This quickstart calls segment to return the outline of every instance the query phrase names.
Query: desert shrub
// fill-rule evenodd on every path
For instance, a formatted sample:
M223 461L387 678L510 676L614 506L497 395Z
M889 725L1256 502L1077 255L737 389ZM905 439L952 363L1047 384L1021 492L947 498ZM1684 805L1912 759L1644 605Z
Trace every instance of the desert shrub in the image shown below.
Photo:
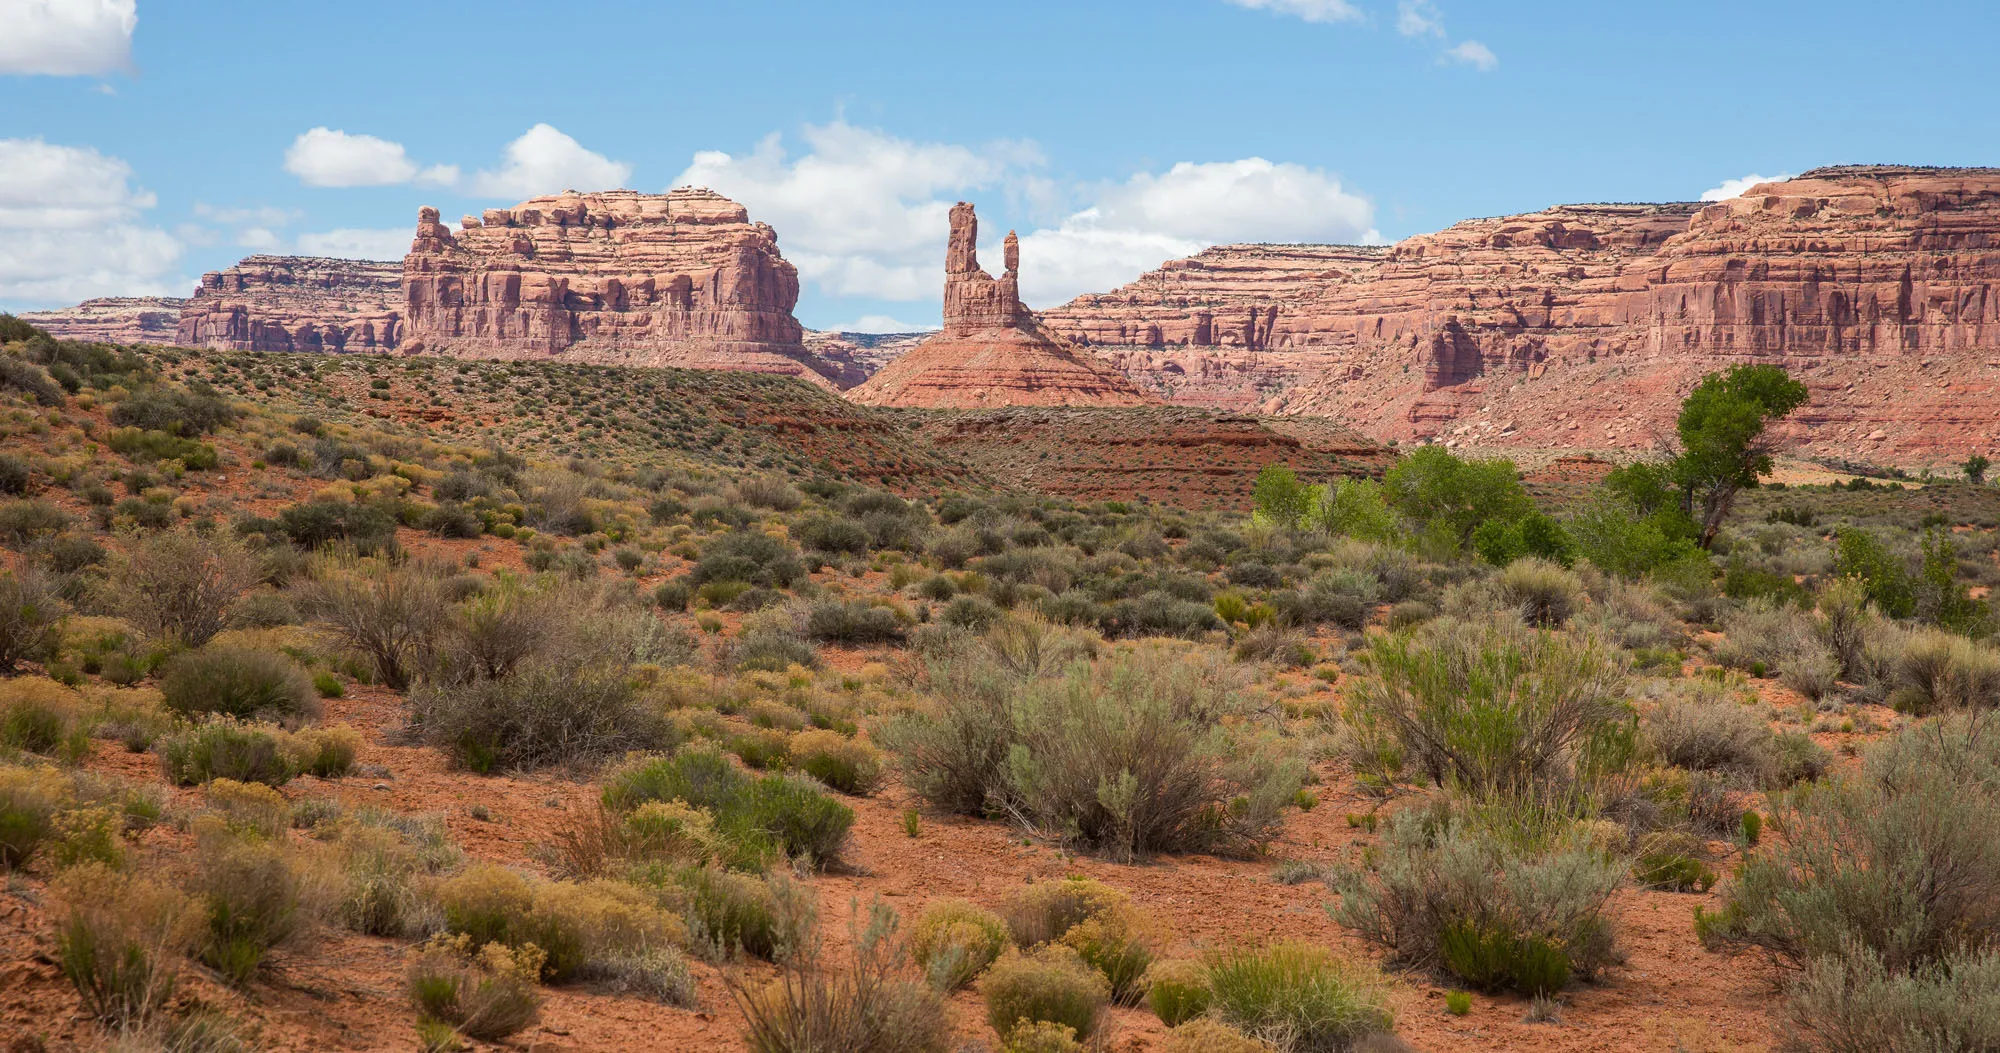
M1408 764L1432 780L1480 797L1527 796L1551 799L1584 789L1594 776L1622 765L1632 752L1636 719L1629 704L1620 697L1624 676L1613 657L1596 640L1503 624L1440 619L1411 633L1377 639L1365 656L1376 676L1358 680L1351 693L1349 719L1357 737L1385 776Z
M720 804L716 811L718 833L742 845L768 844L779 853L816 869L826 867L844 848L854 816L851 809L830 797L813 781L774 774L749 783L743 792Z
M158 385L147 387L117 403L109 414L114 425L166 432L174 435L191 436L205 434L236 419L236 411L219 393L198 382L185 388L175 388Z
M1164 1053L1275 1053L1276 1047L1267 1042L1247 1036L1238 1030L1211 1017L1193 1019L1170 1030L1161 1048Z
M795 528L794 535L805 548L816 552L862 554L868 551L871 539L869 532L860 522L844 517L819 516L807 519Z
M1009 899L1002 912L1013 940L1021 947L1032 947L1061 939L1073 928L1089 919L1130 909L1129 897L1118 890L1092 879L1072 877L1033 883L1021 888Z
M241 722L233 718L216 716L196 725L155 739L152 748L159 757L168 780L178 785L194 785L225 777L240 782L258 782L273 786L285 784L298 773L284 747L279 729Z
M1700 926L1706 942L1761 948L1795 970L1820 956L1856 957L1865 950L1896 976L1940 964L1953 956L1986 951L2000 921L2000 838L1989 817L2000 796L2000 741L1988 715L1951 716L1904 731L1871 750L1861 773L1788 796L1769 813L1757 846L1725 889L1724 909Z
M33 470L27 461L10 454L0 454L0 494L19 495L27 492L32 481Z
M1168 592L1160 590L1145 593L1135 598L1118 600L1107 605L1101 621L1107 634L1121 637L1162 636L1198 637L1208 631L1225 628L1209 603L1197 600L1179 598Z
M638 750L663 748L673 745L673 727L656 708L644 704L623 668L536 659L514 670L509 676L456 684L420 682L409 696L410 712L429 743L447 753L455 762L481 774L501 769L533 769L552 764L573 764Z
M37 754L52 754L67 746L73 751L87 745L80 713L83 699L76 692L53 681L41 679L0 680L0 745Z
M68 513L47 501L15 499L0 501L0 539L20 548L39 538L58 534L70 527L72 520Z
M73 533L64 533L50 539L42 546L39 554L57 574L70 574L104 563L109 557L109 551L91 538Z
M713 809L741 794L751 779L712 746L695 745L682 750L672 757L646 759L619 768L606 779L603 800L606 807L619 811L629 811L649 802L680 801L697 808Z
M788 752L793 765L834 789L847 794L864 795L871 793L880 785L883 775L881 753L872 746L829 730L813 730L798 733L790 739Z
M206 917L207 928L196 950L200 959L232 983L241 985L255 975L269 951L298 932L306 920L302 912L303 881L281 847L269 843L240 841L219 833L199 837L199 865L189 872L185 887L197 898Z
M693 941L713 955L722 956L739 952L774 961L793 949L798 935L789 929L778 900L768 882L752 875L710 867L690 867L677 872L672 879L682 897L682 914Z
M334 726L306 728L287 734L281 744L287 760L297 771L323 779L339 778L352 769L361 744L360 732L345 725Z
M983 631L1000 620L1004 612L992 601L982 596L972 595L963 595L952 598L938 619L944 625L975 631Z
M897 920L893 911L876 902L862 923L859 910L853 923L851 961L837 965L816 940L784 968L778 978L759 990L733 989L745 1018L744 1039L753 1053L809 1053L838 1050L867 1050L885 1053L943 1053L953 1047L951 1029L942 996L908 975L904 951L896 935Z
M1394 1021L1386 1001L1386 984L1368 968L1346 964L1324 947L1287 941L1259 949L1237 949L1218 953L1207 963L1212 1012L1247 1035L1267 1039L1280 1049L1297 1053L1336 1053L1350 1048L1368 1035L1391 1030Z
M1147 971L1142 982L1148 1006L1163 1023L1173 1028L1205 1015L1210 1007L1212 996L1206 966L1191 960L1177 959L1155 962Z
M1127 907L1098 913L1079 922L1061 936L1060 942L1076 951L1081 958L1108 980L1112 1001L1127 1005L1136 1003L1145 993L1140 981L1152 963L1160 939L1153 925L1135 909Z
M1577 558L1578 546L1564 526L1544 513L1533 511L1510 520L1491 519L1482 523L1474 530L1471 540L1474 549L1483 561L1504 568L1521 559L1535 559L1565 567L1572 565Z
M1719 663L1761 675L1774 669L1793 657L1823 650L1809 615L1794 607L1760 597L1748 601L1740 608L1724 615L1722 627L1724 638L1715 648L1715 658Z
M346 816L329 832L335 876L331 904L332 916L348 928L365 934L402 937L428 936L443 926L440 910L423 886L428 878L457 863L460 857L440 819L404 816L364 809Z
M0 868L11 869L25 864L46 841L55 834L57 815L74 800L71 787L56 769L49 767L27 767L0 765Z
M996 960L979 982L979 991L986 1003L988 1022L1005 1042L1018 1028L1038 1022L1050 1022L1072 1028L1079 1039L1089 1039L1101 1025L1109 997L1109 985L1102 975L1085 963L1070 947L1050 943L1026 953L1010 950Z
M1633 878L1645 887L1677 892L1705 892L1715 884L1717 876L1704 862L1690 854L1693 849L1692 839L1684 835L1653 835L1642 843L1632 868Z
M1780 787L1789 787L1799 783L1813 781L1824 775L1830 762L1829 753L1803 732L1789 731L1776 734L1771 741L1772 765L1770 776L1771 782Z
M0 673L13 673L22 661L41 661L52 655L59 640L63 606L54 589L42 574L32 569L0 573Z
M200 933L200 920L189 897L169 884L144 875L120 873L102 864L86 864L70 869L58 878L52 888L62 905L55 918L55 954L64 976L78 989L84 1011L108 1027L122 1029L140 1027L166 1007L173 994L182 956L193 947Z
M1381 584L1373 574L1353 570L1336 570L1316 575L1303 589L1276 594L1273 605L1281 618L1291 624L1301 626L1328 623L1349 629L1359 629L1365 626L1381 596Z
M805 611L805 635L814 640L849 643L876 643L902 639L904 628L894 609L861 601L823 600L811 604Z
M218 453L212 445L162 431L126 427L112 429L105 437L106 445L114 452L119 453L140 464L169 460L179 460L186 469L203 470L214 468L218 462Z
M660 910L652 898L639 888L617 881L535 882L492 864L471 867L438 883L437 895L449 931L469 937L473 944L501 943L519 948L531 945L544 951L543 977L553 980L569 979L591 963L604 958L686 943L688 931L679 919Z
M288 801L272 787L259 783L243 783L223 777L207 782L203 788L208 810L221 818L229 831L271 839L281 836L291 826L291 807Z
M704 547L691 576L695 585L727 580L778 588L790 587L805 577L805 569L795 550L782 540L756 531L737 531L712 540Z
M410 967L408 986L412 1002L425 1019L445 1023L466 1037L481 1041L498 1041L521 1031L537 1019L541 1001L535 982L542 969L544 956L537 947L510 948L493 942L475 949L465 937L434 939L419 951Z
M447 598L439 578L421 568L399 568L382 561L333 556L319 559L313 584L305 591L307 606L347 645L367 657L377 680L398 691L408 687L416 670L434 651L447 617Z
M812 644L801 634L791 618L779 612L768 612L747 618L737 636L729 642L726 657L727 664L738 671L758 671L781 672L794 665L809 667L819 664L817 654Z
M1894 687L1890 699L1898 708L1919 716L1955 708L1992 708L2000 705L2000 654L1989 647L1941 630L1923 629L1909 636L1891 662L1891 676Z
M1012 701L1013 739L1020 744L1008 754L1007 780L1021 813L1046 829L1125 858L1156 851L1245 851L1267 841L1275 832L1282 809L1303 783L1303 763L1275 746L1225 726L1224 720L1248 713L1233 670L1219 657L1201 657L1148 648L1121 652L1095 664L1075 666L1063 680L1028 680Z
M915 922L909 941L910 953L931 984L940 991L956 990L969 984L990 966L1009 945L1007 924L997 915L965 900L944 900L929 904Z
M1870 601L1880 610L1891 617L1904 618L1915 613L1917 601L1916 590L1903 560L1890 552L1872 533L1860 528L1843 528L1835 532L1835 572L1838 576L1857 580L1863 585Z
M1557 564L1533 556L1512 561L1495 576L1497 591L1504 602L1518 610L1523 621L1530 625L1542 628L1554 628L1565 624L1580 605L1584 596L1583 584L1576 574Z
M236 604L231 617L231 628L273 628L298 624L300 616L297 606L287 593L270 589L258 589L245 594Z
M305 670L286 655L238 647L210 647L173 656L162 668L160 688L166 708L188 718L212 713L241 718L313 717L320 710L319 696Z
M1860 950L1848 955L1817 957L1807 964L1802 976L1788 988L1784 1030L1791 1048L1832 1051L1836 1053L1934 1053L1938 1051L2000 1048L2000 954L1990 950L1973 954L1961 954L1905 972L1891 972L1872 951Z
M26 393L38 404L44 406L59 406L63 404L63 390L44 370L32 363L11 355L0 355L0 385Z
M1644 740L1658 759L1667 764L1692 770L1725 772L1748 780L1760 780L1770 767L1771 730L1756 710L1723 695L1695 691L1682 698L1666 700L1646 715L1644 722Z
M153 638L168 639L190 648L200 648L229 625L230 614L239 597L259 580L261 572L254 556L235 539L224 534L202 535L189 528L180 528L140 538L128 554L116 560L108 577L111 605L133 625Z
M1033 1022L1017 1026L1002 1046L1002 1053L1084 1053L1085 1047L1077 1040L1074 1029L1066 1025L1050 1022Z
M1476 819L1408 810L1392 815L1371 870L1350 870L1338 878L1339 903L1329 908L1337 920L1390 951L1396 963L1445 970L1476 987L1546 994L1562 989L1573 976L1590 978L1614 956L1613 936L1605 905L1624 880L1625 865L1558 820L1540 820L1548 829L1494 829L1514 825L1507 819Z

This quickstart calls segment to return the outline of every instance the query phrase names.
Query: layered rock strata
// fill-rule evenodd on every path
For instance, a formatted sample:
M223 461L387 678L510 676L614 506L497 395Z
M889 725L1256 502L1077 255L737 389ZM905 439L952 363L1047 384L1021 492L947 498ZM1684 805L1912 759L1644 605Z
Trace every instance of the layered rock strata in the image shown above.
M405 352L506 359L549 358L598 363L735 369L800 376L826 387L838 369L815 368L802 343L803 331L792 314L799 292L797 271L778 251L775 231L750 220L744 207L706 189L682 188L660 196L627 191L549 196L463 218L457 231L441 223L436 209L421 209L413 247L402 268L408 336Z
M173 297L109 297L88 300L69 308L21 313L18 317L60 339L128 344L172 344L176 341L178 321L185 299Z
M943 329L882 369L847 395L857 402L870 405L962 409L1007 406L1137 406L1154 401L1139 391L1120 371L1050 332L1021 302L1018 292L1019 246L1013 231L1004 239L1004 273L996 279L981 268L976 255L977 223L973 205L961 201L951 209L946 259Z
M1714 204L1563 206L1528 215L1470 221L1384 249L1313 246L1226 246L1172 264L1112 293L1083 297L1043 315L1044 324L1120 364L1140 386L1180 403L1345 416L1380 438L1438 438L1472 445L1649 448L1670 430L1678 400L1705 372L1750 359L1785 363L1811 385L1815 400L1787 427L1809 453L1847 452L1895 463L1942 462L2000 442L2000 254L2000 170L1854 166L1818 170Z
M256 351L378 353L397 349L401 336L401 268L395 263L308 257L253 255L226 270L204 274L193 296L182 304L174 341L183 346Z

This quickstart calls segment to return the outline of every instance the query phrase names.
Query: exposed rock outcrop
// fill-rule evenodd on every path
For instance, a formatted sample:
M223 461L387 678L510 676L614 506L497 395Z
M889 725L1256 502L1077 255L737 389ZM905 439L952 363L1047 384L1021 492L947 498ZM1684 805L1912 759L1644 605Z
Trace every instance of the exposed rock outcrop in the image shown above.
M380 353L397 349L401 336L401 267L393 263L308 257L253 255L223 271L204 274L193 296L182 305L174 341L182 346L261 351Z
M72 307L53 310L21 313L18 317L61 339L129 344L171 344L175 342L179 317L186 299L173 297L110 297L87 300Z
M1469 221L1383 249L1318 246L1227 246L1176 262L1112 293L1079 298L1042 316L1049 328L1099 349L1144 387L1178 403L1345 416L1378 438L1435 438L1475 445L1646 448L1670 431L1679 398L1706 372L1749 358L1785 363L1813 387L1813 402L1787 428L1807 449L1902 463L1944 461L2000 443L2000 267L2000 170L1869 166L1822 169L1715 204L1560 206L1535 214Z
M1137 406L1153 401L1133 386L1123 373L1051 333L1025 308L1018 295L1019 246L1013 231L1005 238L1003 275L996 279L980 268L976 255L977 221L972 204L960 202L951 210L946 259L943 329L848 393L854 401L872 405L960 409L1008 406Z
M682 188L660 196L627 191L546 196L463 219L455 232L439 221L436 209L421 209L413 248L403 266L409 352L512 359L549 358L588 362L734 369L794 375L831 387L834 370L816 368L803 348L801 327L791 314L799 293L797 270L781 256L771 227L750 220L744 207L706 189Z

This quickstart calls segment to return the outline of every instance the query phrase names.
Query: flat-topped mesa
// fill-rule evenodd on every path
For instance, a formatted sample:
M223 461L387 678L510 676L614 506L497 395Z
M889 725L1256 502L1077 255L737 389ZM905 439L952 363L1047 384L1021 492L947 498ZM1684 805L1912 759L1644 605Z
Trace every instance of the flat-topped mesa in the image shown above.
M1010 406L1134 406L1153 403L1121 372L1046 330L1022 303L1018 293L1019 244L1011 230L1004 242L1005 273L997 280L981 269L976 256L977 222L972 204L960 202L951 209L945 266L943 330L876 372L867 382L847 392L849 398L867 405L968 409Z
M182 346L274 352L384 352L397 349L401 338L401 268L395 263L325 258L252 255L226 270L204 274L196 291L181 307L175 339Z
M773 228L750 220L743 206L706 189L687 187L660 195L621 190L584 194L568 191L464 218L456 232L442 223L435 208L421 209L413 247L403 266L408 337L404 351L467 357L546 358L617 364L736 369L793 375L831 386L805 355L801 327L792 314L799 292L798 272L779 252Z
M18 317L59 339L126 344L172 344L176 339L179 316L187 300L177 297L107 297L87 300L72 307L44 311L22 312Z

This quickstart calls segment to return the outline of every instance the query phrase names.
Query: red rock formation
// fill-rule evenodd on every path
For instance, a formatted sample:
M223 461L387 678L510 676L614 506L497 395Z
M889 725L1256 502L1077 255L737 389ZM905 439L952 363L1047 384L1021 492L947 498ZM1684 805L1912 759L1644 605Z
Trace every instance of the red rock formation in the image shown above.
M1021 303L1018 293L1019 247L1013 231L1005 239L1003 275L996 280L981 268L976 256L977 222L972 204L960 202L951 210L946 262L943 329L848 393L848 397L863 404L936 408L983 408L1003 406L1133 406L1151 403L1121 372L1049 333Z
M73 307L37 312L24 312L17 316L60 339L129 344L173 344L176 338L178 320L186 299L171 297L111 297L87 300Z
M241 350L301 352L385 352L397 348L401 334L401 268L396 264L354 260L254 255L223 271L205 274L193 296L182 305L174 342L184 346Z
M808 330L804 332L805 353L816 363L814 368L830 379L836 387L845 390L861 384L885 366L910 351L929 336L928 332L882 334Z
M1470 221L1384 249L1230 245L1169 266L1113 293L1084 297L1044 315L1045 325L1098 348L1143 387L1182 403L1344 416L1380 438L1435 438L1475 445L1645 448L1670 431L1679 399L1703 373L1750 358L1784 363L1809 383L1815 397L1788 428L1811 451L1914 464L1945 461L2000 444L2000 170L1851 167L1818 170L1717 204L1564 206L1529 215Z
M771 227L750 221L743 206L705 189L682 188L660 196L621 191L541 197L462 220L458 232L445 227L431 207L420 211L416 239L403 268L408 336L405 352L493 358L558 358L588 362L734 369L795 375L829 387L829 377L804 354L801 328L791 313L799 292L796 269L779 254Z

